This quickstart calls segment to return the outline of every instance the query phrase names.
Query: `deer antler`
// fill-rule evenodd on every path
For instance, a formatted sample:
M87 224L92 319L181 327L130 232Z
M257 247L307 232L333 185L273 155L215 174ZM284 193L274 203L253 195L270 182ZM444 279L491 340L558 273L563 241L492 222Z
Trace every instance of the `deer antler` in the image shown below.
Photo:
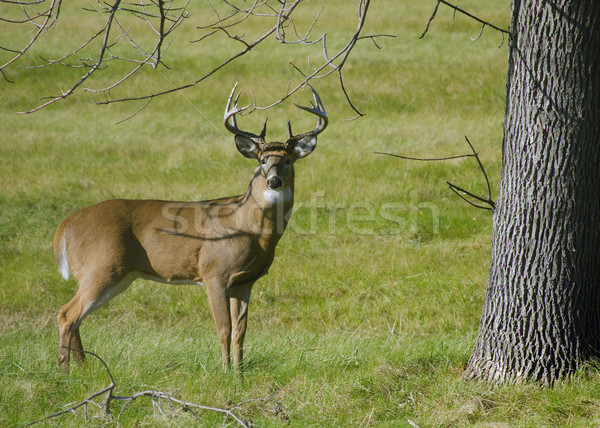
M234 100L234 94L237 87L237 81L232 90L228 99L224 115L223 122L226 129L235 135L240 135L251 139L257 143L262 149L266 144L264 139L266 135L266 127L268 118L264 120L263 128L260 135L255 134L241 130L237 127L237 123L235 115L249 108L250 106L238 107L237 102L242 92L239 92ZM233 99L233 108L231 105Z
M318 94L313 87L309 85L310 88L313 93L314 102L311 102L312 108L310 107L301 106L297 104L295 104L296 107L314 114L318 116L317 124L316 128L312 131L294 135L291 128L291 124L288 120L288 138L291 140L298 140L305 137L311 136L315 136L324 131L328 124L328 117L322 102Z

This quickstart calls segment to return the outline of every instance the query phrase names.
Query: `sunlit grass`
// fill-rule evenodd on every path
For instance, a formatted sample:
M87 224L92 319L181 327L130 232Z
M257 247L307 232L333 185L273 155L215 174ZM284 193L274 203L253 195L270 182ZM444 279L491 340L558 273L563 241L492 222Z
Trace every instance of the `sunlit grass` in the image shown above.
M117 394L125 395L145 389L163 390L193 402L227 408L247 399L271 396L282 404L291 426L410 426L409 420L421 426L597 426L600 422L599 369L585 366L572 380L548 390L532 385L495 388L463 381L461 374L470 354L483 301L490 249L491 215L465 205L447 189L446 180L481 194L486 186L473 158L437 163L410 162L374 154L375 150L427 158L468 153L465 135L474 143L496 188L499 179L506 69L506 46L498 49L503 37L487 29L478 41L479 26L442 8L424 40L418 39L435 4L385 1L372 3L367 26L372 33L397 33L398 37L380 40L381 51L368 41L358 46L346 68L345 82L354 102L368 116L352 122L342 121L353 116L335 78L314 82L332 120L312 155L297 164L296 210L268 275L257 283L251 300L244 381L220 370L218 339L202 287L168 286L140 281L82 324L83 345L102 356L117 381ZM58 335L55 317L59 307L71 298L77 284L63 281L55 269L51 246L55 227L69 212L112 197L194 200L244 193L255 165L239 155L221 123L226 97L237 80L248 102L250 89L264 105L276 98L297 75L288 63L305 64L307 54L316 62L320 52L271 45L228 67L205 84L151 103L140 115L120 125L115 124L138 109L139 105L96 106L82 93L32 116L15 115L65 88L81 71L60 69L11 71L15 84L2 83L0 169L0 426L15 426L47 415L104 387L109 382L102 366L90 356L84 368L75 367L67 377L55 369ZM222 40L210 47L185 43L195 37L195 25L186 25L166 59L173 69L148 72L114 95L133 95L194 80L234 49ZM355 26L355 9L342 2L314 2L305 16L307 26L322 3L324 9L315 31L327 31L332 45L341 46ZM161 416L148 401L133 403L121 417L122 426L192 426L194 417L176 410ZM282 139L288 118L297 130L314 126L314 120L288 102L269 111L269 138ZM502 26L508 25L508 2L461 2L463 6ZM246 414L258 426L285 425L285 417L259 405L251 405ZM93 413L91 423L67 414L56 425L118 425ZM239 119L243 128L257 129L266 114L258 113ZM47 45L50 54L57 56L70 41L59 37ZM94 23L79 21L54 32L64 36ZM202 412L204 425L222 424L222 417ZM303 90L291 101L306 105L311 94ZM93 84L99 86L109 81L105 72ZM65 6L65 22L76 13ZM35 55L20 65L36 63Z

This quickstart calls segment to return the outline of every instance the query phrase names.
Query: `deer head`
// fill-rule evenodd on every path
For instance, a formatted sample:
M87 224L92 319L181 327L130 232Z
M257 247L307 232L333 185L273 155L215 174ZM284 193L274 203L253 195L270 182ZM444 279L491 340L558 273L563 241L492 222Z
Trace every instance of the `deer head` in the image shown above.
M315 149L317 141L317 135L327 127L328 118L320 98L315 90L311 88L315 100L311 107L306 107L295 104L298 108L314 114L318 116L317 125L312 131L294 135L289 120L288 124L288 138L285 143L277 142L271 142L267 143L265 139L266 133L267 120L265 120L260 135L240 130L237 126L236 115L249 107L238 107L237 103L240 93L234 98L237 83L229 96L224 116L224 124L227 130L234 134L236 146L239 152L247 158L258 160L260 167L260 173L264 179L268 189L274 191L285 189L292 184L294 175L293 166L296 160L306 157Z

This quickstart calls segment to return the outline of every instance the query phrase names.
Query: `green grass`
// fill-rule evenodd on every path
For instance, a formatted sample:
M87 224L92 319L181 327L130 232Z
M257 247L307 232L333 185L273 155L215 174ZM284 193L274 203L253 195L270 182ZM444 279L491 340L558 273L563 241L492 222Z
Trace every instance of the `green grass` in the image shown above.
M503 37L487 29L476 42L479 26L442 8L424 40L418 40L435 2L373 2L367 23L369 33L398 33L398 38L380 40L381 51L367 41L357 47L345 69L346 84L355 104L368 116L355 121L342 121L353 116L334 78L314 82L332 119L314 154L297 165L296 213L280 244L270 274L259 281L252 295L246 350L246 377L242 381L220 370L218 341L203 289L191 286L168 286L141 281L83 322L83 345L106 360L117 383L116 394L125 395L147 389L163 390L189 401L224 408L252 398L271 397L283 406L285 413L275 411L272 403L248 403L241 414L258 426L312 426L422 426L562 426L583 427L600 425L600 368L584 366L573 378L550 389L531 385L495 387L463 381L461 375L473 345L484 296L492 233L490 214L468 207L447 189L446 180L482 194L486 188L474 159L422 164L373 154L377 151L433 157L467 153L464 134L475 144L496 188L499 180L506 69L506 47L497 48ZM81 93L34 115L20 116L14 113L35 106L40 98L65 88L81 71L60 69L8 71L15 84L2 83L0 170L0 426L17 426L63 409L66 404L78 401L109 384L103 367L92 358L66 376L55 368L58 337L55 317L59 307L71 298L77 284L61 280L54 264L51 243L56 224L73 210L113 197L195 200L244 193L254 165L236 152L232 138L221 126L222 109L234 81L266 103L285 90L288 81L297 77L287 63L305 64L307 54L317 61L320 51L270 44L189 91L155 101L134 119L115 125L140 105L95 106ZM171 71L148 72L117 94L143 94L146 90L194 80L232 49L222 40L212 47L184 43L196 37L195 25L185 25L167 55ZM308 2L304 26L322 3L325 7L315 32L326 30L332 45L341 46L355 26L355 5L332 13L346 2ZM137 401L121 415L121 426L190 426L196 422L192 415L164 407L164 417L147 401ZM71 39L64 36L87 26L66 4L63 25L47 35L38 51L59 55ZM288 117L298 130L312 126L314 120L288 102L270 111L270 138L283 138ZM460 5L506 27L509 16L508 2L468 2ZM67 414L53 423L59 426L118 426L91 408L89 423ZM265 114L257 113L241 119L242 127L257 130ZM222 416L201 412L201 422L208 426L221 424ZM310 94L303 90L292 101L305 105ZM34 64L37 58L27 56L19 65ZM195 11L198 20L209 14L206 8ZM104 72L94 87L109 77ZM13 27L2 24L1 35Z

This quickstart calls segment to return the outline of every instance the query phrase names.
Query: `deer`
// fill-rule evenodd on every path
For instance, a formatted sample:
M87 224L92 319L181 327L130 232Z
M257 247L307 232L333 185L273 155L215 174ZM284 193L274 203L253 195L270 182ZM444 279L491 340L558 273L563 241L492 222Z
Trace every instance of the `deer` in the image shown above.
M275 249L290 219L294 200L294 163L309 155L316 148L317 136L328 126L328 116L316 91L311 87L314 100L311 107L295 106L317 116L317 126L311 131L294 135L289 120L287 142L265 142L267 119L259 135L238 129L236 116L250 106L238 107L240 92L232 103L237 83L228 98L223 121L225 128L233 134L237 149L244 157L258 161L246 192L241 195L197 202L182 202L158 200L112 199L84 208L66 217L57 227L53 244L55 258L60 274L67 280L73 276L78 285L75 296L58 311L59 339L58 366L68 373L72 352L73 360L81 365L85 362L85 352L81 341L80 326L85 318L125 290L137 278L172 284L195 284L204 285L219 339L223 369L230 370L230 351L233 344L233 369L242 372L243 345L247 327L249 299L254 283L267 273L274 259Z

